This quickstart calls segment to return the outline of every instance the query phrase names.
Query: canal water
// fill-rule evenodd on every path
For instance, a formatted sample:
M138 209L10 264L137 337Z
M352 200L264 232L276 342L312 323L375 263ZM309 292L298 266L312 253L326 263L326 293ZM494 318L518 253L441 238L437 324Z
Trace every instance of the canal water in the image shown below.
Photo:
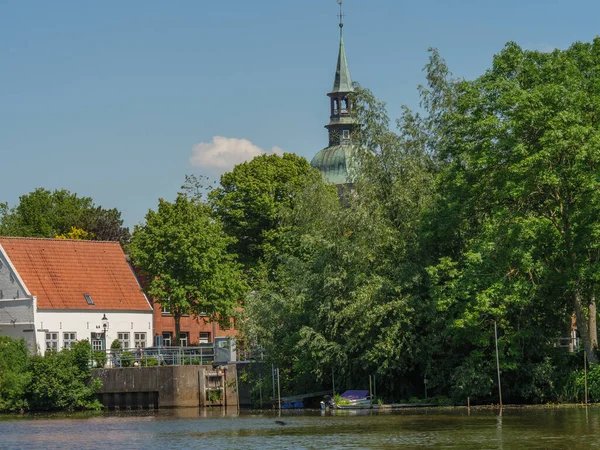
M193 409L163 410L156 412L103 413L99 415L63 415L0 416L0 449L210 449L338 449L345 448L384 449L411 448L510 449L573 449L600 448L600 407L544 408L505 409L500 417L497 411L474 410L468 415L465 409L407 410L392 413L346 412L322 415L319 411L287 412L280 416L262 412L238 412L217 409L200 411Z

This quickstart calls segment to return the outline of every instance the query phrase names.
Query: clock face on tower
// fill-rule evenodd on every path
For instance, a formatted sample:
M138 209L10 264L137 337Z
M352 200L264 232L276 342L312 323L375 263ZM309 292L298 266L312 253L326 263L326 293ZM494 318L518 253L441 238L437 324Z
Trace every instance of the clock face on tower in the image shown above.
M339 130L335 129L330 132L330 141L333 143L339 143L340 139L340 135Z

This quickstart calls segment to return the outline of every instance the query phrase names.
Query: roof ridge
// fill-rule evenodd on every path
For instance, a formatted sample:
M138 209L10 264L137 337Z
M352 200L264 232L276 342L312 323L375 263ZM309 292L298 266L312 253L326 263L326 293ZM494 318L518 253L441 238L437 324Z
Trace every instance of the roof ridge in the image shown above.
M113 243L121 245L119 241L103 240L94 240L72 239L46 238L40 237L32 237L10 236L0 236L0 239L21 240L32 240L55 241L79 242L92 243Z

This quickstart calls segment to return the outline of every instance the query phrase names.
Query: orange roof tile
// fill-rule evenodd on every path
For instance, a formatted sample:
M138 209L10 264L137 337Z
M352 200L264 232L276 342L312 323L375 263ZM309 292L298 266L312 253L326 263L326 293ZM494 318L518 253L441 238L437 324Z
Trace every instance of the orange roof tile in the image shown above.
M147 311L152 310L144 295L119 243L115 242L25 238L0 237L0 244L6 253L31 294L37 297L37 306L41 309L71 309L84 310L89 309L112 310ZM95 305L88 305L83 294L90 294Z

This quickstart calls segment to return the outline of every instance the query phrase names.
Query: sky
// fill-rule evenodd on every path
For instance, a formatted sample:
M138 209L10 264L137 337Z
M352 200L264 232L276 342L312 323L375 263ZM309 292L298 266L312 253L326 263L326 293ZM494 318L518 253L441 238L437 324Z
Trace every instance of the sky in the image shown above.
M20 196L39 188L63 189L92 198L98 206L119 209L127 227L143 222L148 209L155 209L159 198L174 199L187 174L205 175L214 179L237 164L262 153L292 152L310 159L327 144L328 101L326 94L332 87L339 43L338 6L335 0L53 0L0 0L0 202L16 205ZM392 119L399 116L402 105L419 109L417 86L423 82L429 47L437 47L456 77L471 79L481 75L508 41L514 41L524 48L545 51L569 47L574 41L591 41L600 31L600 3L596 1L516 0L344 0L344 41L352 78L386 102Z

